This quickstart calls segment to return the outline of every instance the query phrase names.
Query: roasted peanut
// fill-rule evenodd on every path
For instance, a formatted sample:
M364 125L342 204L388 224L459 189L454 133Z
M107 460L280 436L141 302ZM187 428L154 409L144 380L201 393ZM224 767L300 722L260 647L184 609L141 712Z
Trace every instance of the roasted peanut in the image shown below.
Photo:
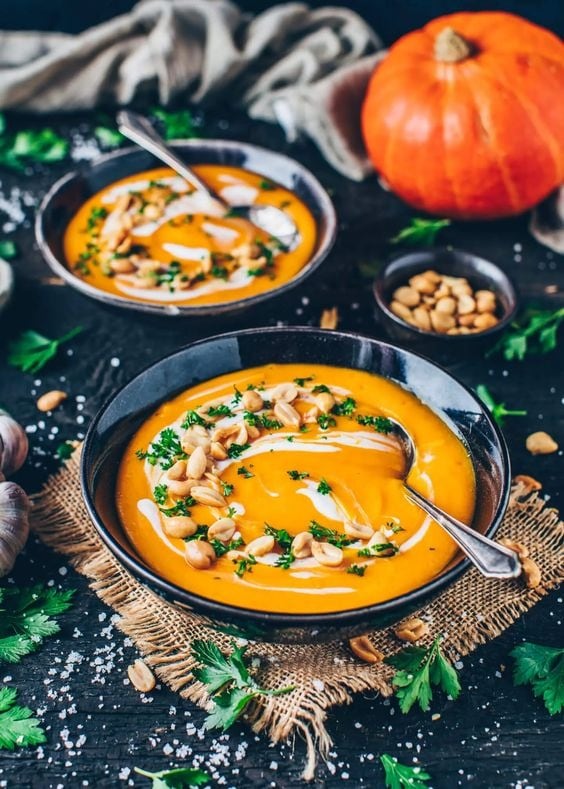
M367 636L361 636L349 640L349 646L351 650L357 657L365 662L372 664L382 662L384 658L384 654L377 650Z
M214 460L223 460L228 457L227 453L224 447L218 442L211 442L210 452L211 456Z
M174 517L163 517L163 529L167 536L174 538L181 539L191 536L196 533L197 525L194 520L186 516L176 516Z
M334 397L331 393L327 392L322 392L315 397L315 402L320 411L324 413L329 413L334 406L336 401Z
M521 558L521 563L524 579L527 587L531 589L537 588L541 583L541 572L539 566L529 557Z
M233 537L236 527L234 520L227 518L222 518L214 522L208 529L208 539L211 540L216 539L222 542L229 542Z
M374 535L374 529L370 526L350 521L346 521L344 524L344 531L347 536L357 539L368 540Z
M274 415L284 426L298 428L301 423L301 418L300 414L290 403L283 401L278 401L274 407Z
M275 541L273 536L267 535L263 535L251 541L245 548L245 552L254 556L262 556L271 552L274 546Z
M409 285L420 294L430 295L433 294L436 288L436 283L430 275L429 277L429 272L425 272L425 273L411 277L409 280ZM417 301L413 306L414 306L419 302Z
M192 540L186 543L185 550L185 556L186 560L193 568L201 570L209 569L215 560L216 556L214 549L209 543L202 540Z
M456 321L453 315L435 310L430 312L430 317L432 328L438 333L445 333L450 329L455 327Z
M66 392L59 390L52 390L39 397L36 403L38 410L45 412L54 411L68 396Z
M283 383L275 387L272 392L271 399L275 402L279 402L292 403L298 396L298 388L292 383Z
M156 684L156 680L154 675L151 670L141 659L138 659L127 668L127 673L132 685L140 692L147 693L154 689Z
M299 532L294 538L291 545L291 550L297 560L309 557L312 553L311 546L313 539L313 535L309 532Z
M411 310L407 307L398 301L395 300L390 303L390 310L396 315L401 318L408 323L413 324L413 319Z
M263 406L263 399L261 395L255 390L248 390L243 393L242 400L243 407L249 412L254 413L260 410Z
M485 313L478 314L474 321L474 327L482 331L492 328L497 325L499 321L494 315L488 312L483 312Z
M457 310L459 316L471 314L475 312L476 308L476 302L474 298L470 295L463 295L458 298Z
M187 465L187 472L189 477L197 480L202 477L206 469L207 461L206 454L201 446L197 446L190 456Z
M419 618L415 617L403 623L400 623L394 630L396 637L404 641L414 643L429 633L429 628L428 624Z
M529 549L522 544L510 538L503 537L499 539L500 544L504 545L517 553L520 559L527 558L529 555Z
M186 479L187 473L187 461L182 459L175 462L167 472L167 478L170 480L182 480Z
M112 272L119 274L127 274L132 273L136 271L136 267L133 262L126 258L116 258L109 261L109 267Z
M329 309L325 309L322 313L320 320L320 328L328 330L334 330L338 327L339 316L337 306Z
M413 311L413 318L417 326L421 329L427 331L431 331L431 322L429 312L424 306L418 306Z
M395 290L393 294L393 299L408 307L414 307L419 304L421 297L419 292L414 288L408 286L404 286Z
M543 431L538 431L529 435L526 440L526 447L529 452L534 455L541 454L550 454L555 452L558 450L559 446L555 440L547 433Z
M339 548L329 543L323 542L319 542L313 539L311 543L311 551L313 556L318 563L325 566L333 567L337 567L341 565L343 560L343 551Z
M222 494L211 488L201 485L194 485L190 491L190 495L195 499L197 503L213 507L225 507L227 504L226 500Z
M195 480L189 479L180 480L168 479L167 484L169 493L174 496L183 498L191 494L192 487L197 483Z

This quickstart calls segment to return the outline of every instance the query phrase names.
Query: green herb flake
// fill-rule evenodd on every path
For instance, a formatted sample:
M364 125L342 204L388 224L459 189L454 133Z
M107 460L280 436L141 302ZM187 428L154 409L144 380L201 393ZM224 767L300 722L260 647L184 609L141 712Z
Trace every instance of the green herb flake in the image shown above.
M33 712L27 707L16 705L17 692L15 688L3 687L0 690L0 749L13 751L18 747L23 747L41 744L46 742L46 737L38 719L33 717Z
M162 505L167 501L168 497L168 488L166 484L157 484L153 490L153 498L157 504Z
M296 470L290 470L286 472L290 478L291 479L296 481L298 480L302 480L308 478L309 476L308 472L300 472Z
M369 416L357 415L357 421L360 425L372 427L377 432L387 434L393 430L393 423L389 418L380 416Z
M427 789L431 776L419 766L410 766L399 763L397 759L386 754L381 754L380 760L385 772L385 786L389 789Z
M487 354L489 356L500 352L506 360L522 360L528 355L537 355L549 353L557 347L559 326L564 322L564 306L554 311L548 310L527 310L521 320L512 323L509 329L505 331L499 340Z
M13 241L9 240L0 240L0 258L7 260L11 260L15 258L18 254L17 246Z
M331 392L330 388L326 385L322 384L317 384L319 385L314 386L312 390L313 395L314 394L327 393L331 393Z
M306 383L310 382L314 380L315 376L311 375L312 376L302 377L298 377L293 379L295 384L300 387L305 387Z
M240 457L244 452L250 448L250 443L240 444L236 443L232 443L227 450L228 457L232 459L236 459Z
M246 572L252 572L252 567L257 564L256 558L252 554L248 554L248 556L238 559L234 559L233 562L235 565L235 574L239 577L243 577Z
M161 108L156 108L152 110L152 115L161 122L164 132L165 139L169 140L174 139L187 139L197 137L194 122L191 113L187 110L183 110L175 112L167 111Z
M506 417L513 416L527 416L527 410L508 410L504 403L497 403L488 389L485 385L481 384L476 387L476 392L488 409L499 426L503 426Z
M151 772L135 767L134 770L138 775L148 778L152 781L151 789L185 789L189 787L196 787L205 786L212 783L211 777L204 771L199 768L188 767L171 769L158 772Z
M335 530L323 526L313 519L310 523L308 530L317 541L325 541L337 547L342 548L351 544L355 541L344 534L340 533Z
M351 416L356 408L356 401L350 396L344 399L341 403L337 403L332 409L332 413L338 416Z
M159 508L160 512L166 517L174 517L179 516L190 517L191 513L190 508L196 504L196 500L189 496L179 500L170 508Z
M410 224L401 230L397 235L390 239L390 244L403 244L419 246L432 246L435 242L437 234L443 229L451 224L450 219L443 219L433 220L414 217L411 220Z
M262 179L259 183L259 188L262 190L267 191L271 191L277 189L276 185L265 179Z
M347 574L351 574L356 575L360 577L363 577L367 569L365 565L352 564L346 569Z
M102 125L98 125L93 130L94 135L100 144L105 148L110 149L119 147L125 142L125 138L117 129Z
M244 477L245 479L249 479L254 477L254 475L247 467L243 466L242 466L238 469L237 474Z
M49 361L55 357L61 345L69 341L84 330L81 326L77 326L58 339L50 339L32 330L25 330L18 337L9 344L8 363L24 372L34 374L43 368Z
M184 419L181 425L182 429L187 429L192 426L198 425L203 427L208 428L212 426L212 424L204 419L196 410L188 410Z
M327 481L323 478L322 478L317 487L317 492L318 492L323 495L328 495L332 490L332 488Z
M334 427L336 425L336 421L334 417L328 414L322 413L317 418L317 423L322 430L327 430L331 427Z
M234 490L234 485L223 481L221 483L222 487L222 491L224 496L228 496L232 494Z
M285 552L290 550L292 544L293 538L286 529L278 529L265 522L265 534L273 537L278 544Z
M546 708L552 716L564 710L564 648L550 647L526 642L515 647L510 654L515 659L513 679L515 685L531 685L535 697L542 698Z
M217 406L210 406L206 413L210 416L213 417L221 416L219 417L232 417L233 413L231 409L225 404L221 404Z
M64 441L58 445L55 451L57 458L63 461L70 459L73 453L75 448L74 444L68 441Z

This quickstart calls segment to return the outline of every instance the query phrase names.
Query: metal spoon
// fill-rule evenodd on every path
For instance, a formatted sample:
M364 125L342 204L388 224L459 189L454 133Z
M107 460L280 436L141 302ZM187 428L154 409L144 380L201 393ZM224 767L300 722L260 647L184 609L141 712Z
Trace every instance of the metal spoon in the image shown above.
M128 110L121 110L117 116L118 129L121 133L168 165L183 178L220 204L226 213L230 212L248 220L254 225L280 241L285 247L292 249L299 240L298 230L292 219L282 210L270 205L230 205L198 176L164 141L146 118L139 114Z
M521 574L521 567L517 553L512 550L493 541L446 513L409 485L406 481L415 459L415 448L413 440L400 423L393 420L393 433L398 439L402 447L405 459L405 467L403 475L403 482L409 498L440 525L454 540L470 560L485 577L502 579L509 578L515 578Z

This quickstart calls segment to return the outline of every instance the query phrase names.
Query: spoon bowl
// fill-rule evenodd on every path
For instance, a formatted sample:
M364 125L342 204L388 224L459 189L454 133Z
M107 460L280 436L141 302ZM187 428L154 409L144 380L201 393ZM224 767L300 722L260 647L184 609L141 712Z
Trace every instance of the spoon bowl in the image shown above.
M393 427L391 433L398 439L405 461L404 472L401 478L410 500L425 512L448 533L474 565L485 577L503 579L519 577L522 570L518 555L515 551L499 544L471 528L442 510L416 490L407 481L416 457L416 449L413 439L401 424L395 420L391 420Z

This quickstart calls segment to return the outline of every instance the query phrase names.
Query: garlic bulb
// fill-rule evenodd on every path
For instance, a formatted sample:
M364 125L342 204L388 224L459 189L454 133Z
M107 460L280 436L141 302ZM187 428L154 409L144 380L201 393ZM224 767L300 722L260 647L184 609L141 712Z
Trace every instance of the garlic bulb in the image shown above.
M29 518L30 502L23 489L14 482L2 481L0 485L0 577L7 575L13 568L16 558L23 548L29 535Z
M0 472L4 477L8 477L20 469L26 458L28 451L28 439L24 429L8 414L4 411L0 409Z
M11 266L3 259L0 259L0 312L9 302L13 292L14 284L14 278Z

